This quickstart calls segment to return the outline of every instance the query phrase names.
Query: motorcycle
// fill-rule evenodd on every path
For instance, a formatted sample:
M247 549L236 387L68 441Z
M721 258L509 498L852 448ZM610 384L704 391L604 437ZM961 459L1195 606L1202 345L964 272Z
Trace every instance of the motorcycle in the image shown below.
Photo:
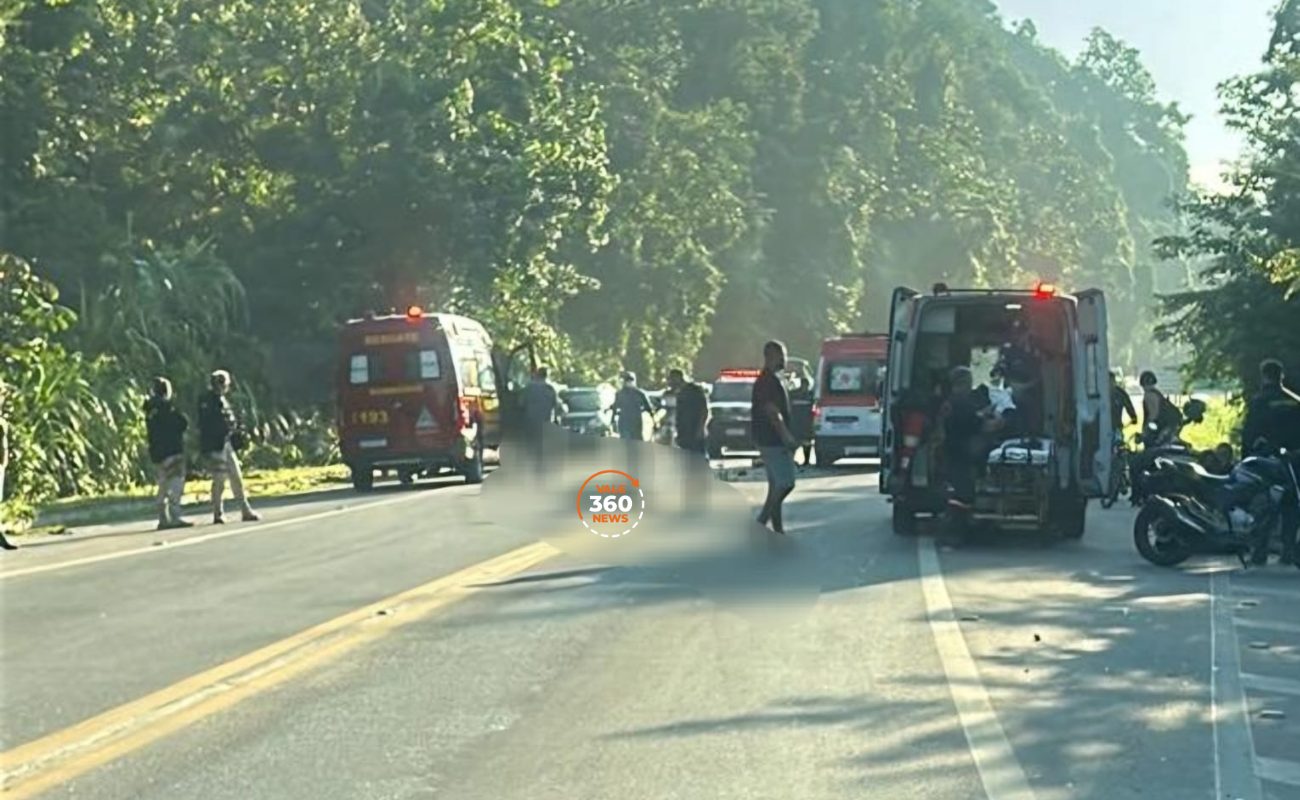
M1300 514L1300 487L1294 455L1282 450L1275 455L1249 457L1236 464L1227 475L1214 475L1195 461L1158 457L1147 477L1147 497L1134 524L1134 540L1139 553L1148 561L1159 566L1172 566L1182 562L1195 553L1232 553L1247 567L1247 556L1264 535L1282 522L1286 510Z

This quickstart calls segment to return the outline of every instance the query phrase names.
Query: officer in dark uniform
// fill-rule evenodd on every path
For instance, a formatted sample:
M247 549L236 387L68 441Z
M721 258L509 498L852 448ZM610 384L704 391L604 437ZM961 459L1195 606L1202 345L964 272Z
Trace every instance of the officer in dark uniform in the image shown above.
M1260 364L1260 390L1248 403L1242 431L1243 452L1249 454L1262 454L1277 448L1288 448L1293 459L1300 448L1300 395L1284 386L1284 371L1281 362L1275 359L1267 359ZM1284 509L1280 527L1282 539L1282 563L1297 563L1297 529L1300 525L1300 511L1291 504ZM1253 558L1254 563L1264 563L1267 558L1267 531Z

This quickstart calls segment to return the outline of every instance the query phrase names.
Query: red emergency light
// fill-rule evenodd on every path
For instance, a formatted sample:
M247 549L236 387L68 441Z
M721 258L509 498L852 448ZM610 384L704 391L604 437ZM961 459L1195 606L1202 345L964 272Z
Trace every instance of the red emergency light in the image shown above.
M729 378L758 378L761 374L761 370L750 368L727 368L720 371L720 377Z
M423 318L423 311L421 307L416 305L410 305L406 311L406 317L410 320L417 320Z
M1051 283L1040 281L1035 284L1033 291L1036 298L1043 299L1054 298L1057 294L1057 287Z

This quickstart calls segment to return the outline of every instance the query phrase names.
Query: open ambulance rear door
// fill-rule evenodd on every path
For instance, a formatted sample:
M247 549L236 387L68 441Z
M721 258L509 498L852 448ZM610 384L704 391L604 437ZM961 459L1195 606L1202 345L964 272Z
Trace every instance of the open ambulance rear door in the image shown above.
M899 287L894 290L891 303L885 389L882 400L882 417L879 486L882 493L889 494L892 485L891 476L897 465L898 452L902 443L899 439L895 411L910 384L911 354L914 348L914 335L912 328L917 317L915 305L919 292L906 287Z
M1074 361L1076 412L1075 457L1073 466L1080 490L1085 497L1103 497L1109 485L1112 456L1112 435L1107 316L1104 294L1101 290L1090 289L1076 293L1077 307L1076 351Z

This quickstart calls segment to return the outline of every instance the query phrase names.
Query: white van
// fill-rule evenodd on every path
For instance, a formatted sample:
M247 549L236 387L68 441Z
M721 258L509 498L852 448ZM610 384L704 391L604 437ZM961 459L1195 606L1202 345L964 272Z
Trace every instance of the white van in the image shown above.
M971 367L977 386L989 379L989 372L1010 339L1018 336L1034 354L1030 362L1038 379L1018 403L1024 406L1017 434L984 442L992 449L976 471L974 503L960 515L962 524L969 521L1055 532L1072 539L1084 535L1087 498L1103 496L1109 480L1111 455L1107 323L1104 295L1099 289L1069 295L1042 284L1032 290L951 290L940 284L928 296L904 287L894 290L886 383L880 488L892 498L894 531L902 536L914 533L917 514L943 515L952 506L950 489L942 462L942 418L946 378L957 365Z

